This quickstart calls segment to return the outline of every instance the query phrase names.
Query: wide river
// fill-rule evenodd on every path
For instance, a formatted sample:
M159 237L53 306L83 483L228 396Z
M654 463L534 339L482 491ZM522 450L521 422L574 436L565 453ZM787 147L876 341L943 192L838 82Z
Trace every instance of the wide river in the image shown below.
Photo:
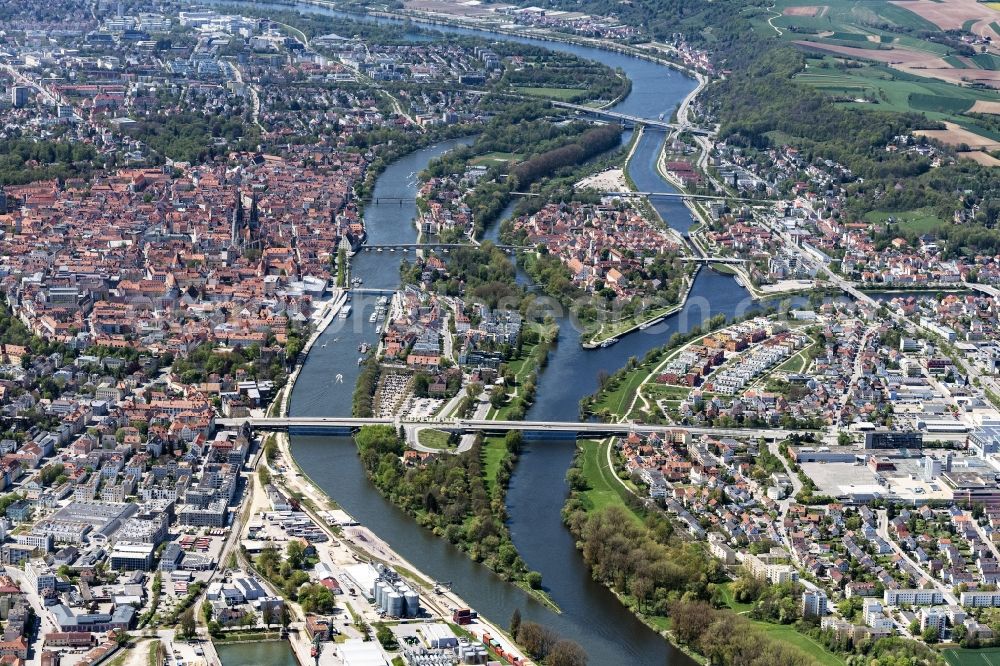
M593 581L559 516L568 491L564 478L575 449L572 441L529 444L511 481L508 497L511 530L515 543L530 568L542 572L544 585L564 612L556 614L422 528L381 497L365 476L350 438L296 436L292 438L292 453L305 472L349 513L389 543L395 550L437 581L450 581L458 594L490 619L504 626L516 607L525 617L542 623L585 647L592 664L679 665L693 662L621 606L609 591ZM674 332L693 326L716 313L734 316L756 305L733 279L705 269L699 274L685 309L658 326L627 336L611 348L589 351L582 349L570 316L559 316L560 338L538 383L537 401L528 414L529 419L576 420L580 399L596 390L599 371L615 372L632 356L642 357L649 349L665 343ZM311 351L292 393L292 415L338 416L351 414L351 396L357 374L358 344L375 341L375 325L367 321L374 304L373 297L354 298L352 317L334 322ZM496 35L465 29L435 26L436 31L537 44L621 68L633 82L631 94L614 109L646 118L668 117L694 86L692 79L667 67L636 58L588 47ZM389 167L377 181L374 197L414 197L418 174L430 160L469 139L447 141L407 155ZM382 204L367 207L365 217L370 243L415 242L414 204ZM363 287L389 289L398 286L400 253L360 252L352 261L352 275L363 278ZM655 162L664 134L648 131L641 140L628 169L641 191L672 191L655 170ZM686 208L678 201L656 201L655 207L670 226L685 232L693 220ZM328 12L310 5L299 5L301 12Z

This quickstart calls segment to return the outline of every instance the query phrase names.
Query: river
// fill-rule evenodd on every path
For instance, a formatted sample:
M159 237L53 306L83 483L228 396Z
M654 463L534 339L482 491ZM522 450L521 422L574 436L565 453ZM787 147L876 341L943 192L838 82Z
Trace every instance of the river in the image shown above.
M508 496L510 527L516 544L530 568L542 572L544 585L564 612L558 615L469 559L446 541L438 539L380 496L365 477L351 438L294 436L291 441L294 457L307 474L345 509L433 579L452 582L455 591L487 617L503 626L515 608L520 608L524 617L542 623L585 647L592 664L685 665L693 663L619 604L610 592L592 580L559 516L568 491L564 478L575 448L571 441L529 444L513 477ZM632 356L642 357L649 349L665 343L674 332L688 328L715 314L737 315L752 305L747 293L727 276L704 270L698 276L688 302L682 311L650 329L624 337L616 346L592 351L582 349L571 316L557 316L561 336L538 383L537 400L527 415L531 419L572 420L578 417L578 400L595 390L599 371L615 372ZM329 416L351 414L351 396L357 373L357 345L362 341L375 342L374 324L367 322L374 298L354 299L352 317L335 321L313 348L295 386L290 404L292 415ZM668 117L694 86L693 80L669 68L640 59L581 46L487 34L487 38L538 44L622 68L633 82L631 94L613 108L619 111L650 118ZM453 140L414 152L389 166L376 183L374 197L414 197L417 174L430 160L464 141ZM370 242L413 242L417 234L412 223L416 206L384 203L367 207L365 217ZM367 289L397 287L400 254L361 252L352 261L352 275L361 276ZM673 191L656 172L655 161L664 134L646 131L639 144L628 171L641 190ZM654 201L654 206L671 227L685 232L691 223L690 214L680 201ZM484 36L475 30L434 26L444 33ZM300 11L328 11L303 4Z

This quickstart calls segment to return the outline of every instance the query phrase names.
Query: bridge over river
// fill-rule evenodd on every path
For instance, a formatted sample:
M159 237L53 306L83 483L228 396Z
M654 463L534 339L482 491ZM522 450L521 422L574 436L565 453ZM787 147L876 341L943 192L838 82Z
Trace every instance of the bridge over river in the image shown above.
M501 434L514 430L523 432L528 439L558 439L636 434L645 435L672 430L684 430L695 436L708 434L717 437L746 437L782 440L794 433L804 434L810 431L779 429L722 428L660 425L625 422L617 423L551 421L499 421L480 419L434 419L416 420L384 418L326 417L249 417L245 418L216 419L216 426L220 428L239 428L246 424L255 430L289 432L295 434L327 435L350 434L367 425L387 425L397 428L411 426L429 427L451 432Z
M558 101L551 101L552 106L572 110L582 114L612 119L620 122L624 125L637 126L674 131L679 130L698 135L707 136L711 135L712 131L687 124L681 124L624 113L598 108Z

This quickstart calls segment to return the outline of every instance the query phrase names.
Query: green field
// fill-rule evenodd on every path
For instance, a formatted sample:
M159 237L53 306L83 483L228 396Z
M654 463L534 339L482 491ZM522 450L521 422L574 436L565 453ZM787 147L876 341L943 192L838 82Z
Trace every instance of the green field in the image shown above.
M987 70L1000 70L1000 56L988 53L981 53L973 56L970 58L980 67Z
M910 107L919 110L955 114L965 113L971 108L975 101L970 99L946 96L930 95L922 93L911 93L908 98Z
M872 223L885 222L890 217L894 218L895 222L901 229L918 234L931 233L944 224L930 209L924 208L911 211L901 212L871 211L865 215L865 220Z
M738 614L743 614L749 611L753 607L753 603L742 603L735 601L735 600L731 591L731 582L726 582L719 585L722 597L725 605Z
M845 660L838 656L826 650L822 645L806 635L800 633L790 626L773 624L759 621L751 622L755 627L776 639L798 648L820 663L826 666L845 666Z
M931 119L954 122L975 132L993 138L993 132L976 126L975 120L962 114L970 109L977 100L995 100L995 92L961 87L893 70L883 65L865 64L860 67L845 68L838 66L832 57L808 57L806 70L796 76L795 80L809 85L825 93L836 96L847 106L863 109L902 112L919 112ZM866 100L862 103L851 100Z
M942 654L947 662L950 666L1000 666L1000 648L988 648L979 650L959 649L942 650Z
M650 372L650 367L645 367L633 371L627 374L623 381L613 390L602 395L600 400L593 405L594 412L601 412L606 410L609 414L616 416L625 416L628 408L631 404L641 383Z
M609 467L607 457L607 449L610 444L605 441L585 440L580 440L578 444L582 452L582 468L590 489L579 494L588 510L598 510L611 505L619 505L626 509L637 523L642 523L640 517L631 510L626 503L625 498L628 492L617 479L613 470Z
M822 44L841 45L867 49L894 47L911 49L939 56L958 70L980 69L1000 70L1000 57L990 54L978 54L970 57L971 64L959 60L957 51L947 44L925 39L917 32L941 33L940 29L908 9L885 0L871 0L861 3L850 0L837 0L824 4L795 0L777 0L772 11L781 12L788 7L821 6L828 8L814 16L781 16L773 19L773 24L782 30L781 39L787 41L806 41L816 44L816 48L808 47L808 69L796 77L797 81L811 85L824 92L838 97L840 102L858 109L924 113L929 119L954 122L971 131L996 140L996 133L976 124L975 120L963 115L979 99L995 99L995 91L974 89L893 70L886 65L869 62L847 69L833 67L836 59L821 54L817 49ZM771 14L763 15L755 21L757 30L775 31L766 21ZM973 21L969 21L963 29L968 30Z
M429 448L442 450L454 448L449 442L449 433L440 430L432 429L423 429L418 432L418 440L421 445Z
M490 165L494 163L508 163L512 161L519 161L522 157L520 154L507 152L490 152L472 159L470 163L473 165L479 165L483 164Z
M482 449L482 453L484 481L488 492L492 494L500 464L506 453L506 445L503 437L487 437L484 442Z
M514 90L519 93L531 96L562 101L571 100L588 91L583 89L569 88L539 87L515 87Z
M785 30L784 39L792 40L801 38L804 31L821 32L833 32L836 39L844 35L877 35L885 42L890 42L899 34L879 29L877 26L889 24L903 28L939 32L937 26L906 9L892 4L887 0L877 0L860 3L849 0L835 0L821 3L804 0L777 0L773 11L782 12L786 7L812 6L824 5L829 9L816 16L783 16L774 19L773 24ZM847 39L859 39L854 36ZM768 30L772 29L764 23Z

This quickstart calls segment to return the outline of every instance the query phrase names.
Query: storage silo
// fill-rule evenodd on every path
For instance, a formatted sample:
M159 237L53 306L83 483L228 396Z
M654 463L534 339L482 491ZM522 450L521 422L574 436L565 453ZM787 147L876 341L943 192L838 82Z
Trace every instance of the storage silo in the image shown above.
M385 595L387 590L387 586L383 581L379 580L374 583L374 596L375 604L380 610L385 610Z
M417 616L419 612L419 597L417 593L411 589L406 589L408 590L404 593L404 597L406 616L411 618Z
M404 617L403 610L404 599L398 592L388 592L386 596L386 613L391 617Z

